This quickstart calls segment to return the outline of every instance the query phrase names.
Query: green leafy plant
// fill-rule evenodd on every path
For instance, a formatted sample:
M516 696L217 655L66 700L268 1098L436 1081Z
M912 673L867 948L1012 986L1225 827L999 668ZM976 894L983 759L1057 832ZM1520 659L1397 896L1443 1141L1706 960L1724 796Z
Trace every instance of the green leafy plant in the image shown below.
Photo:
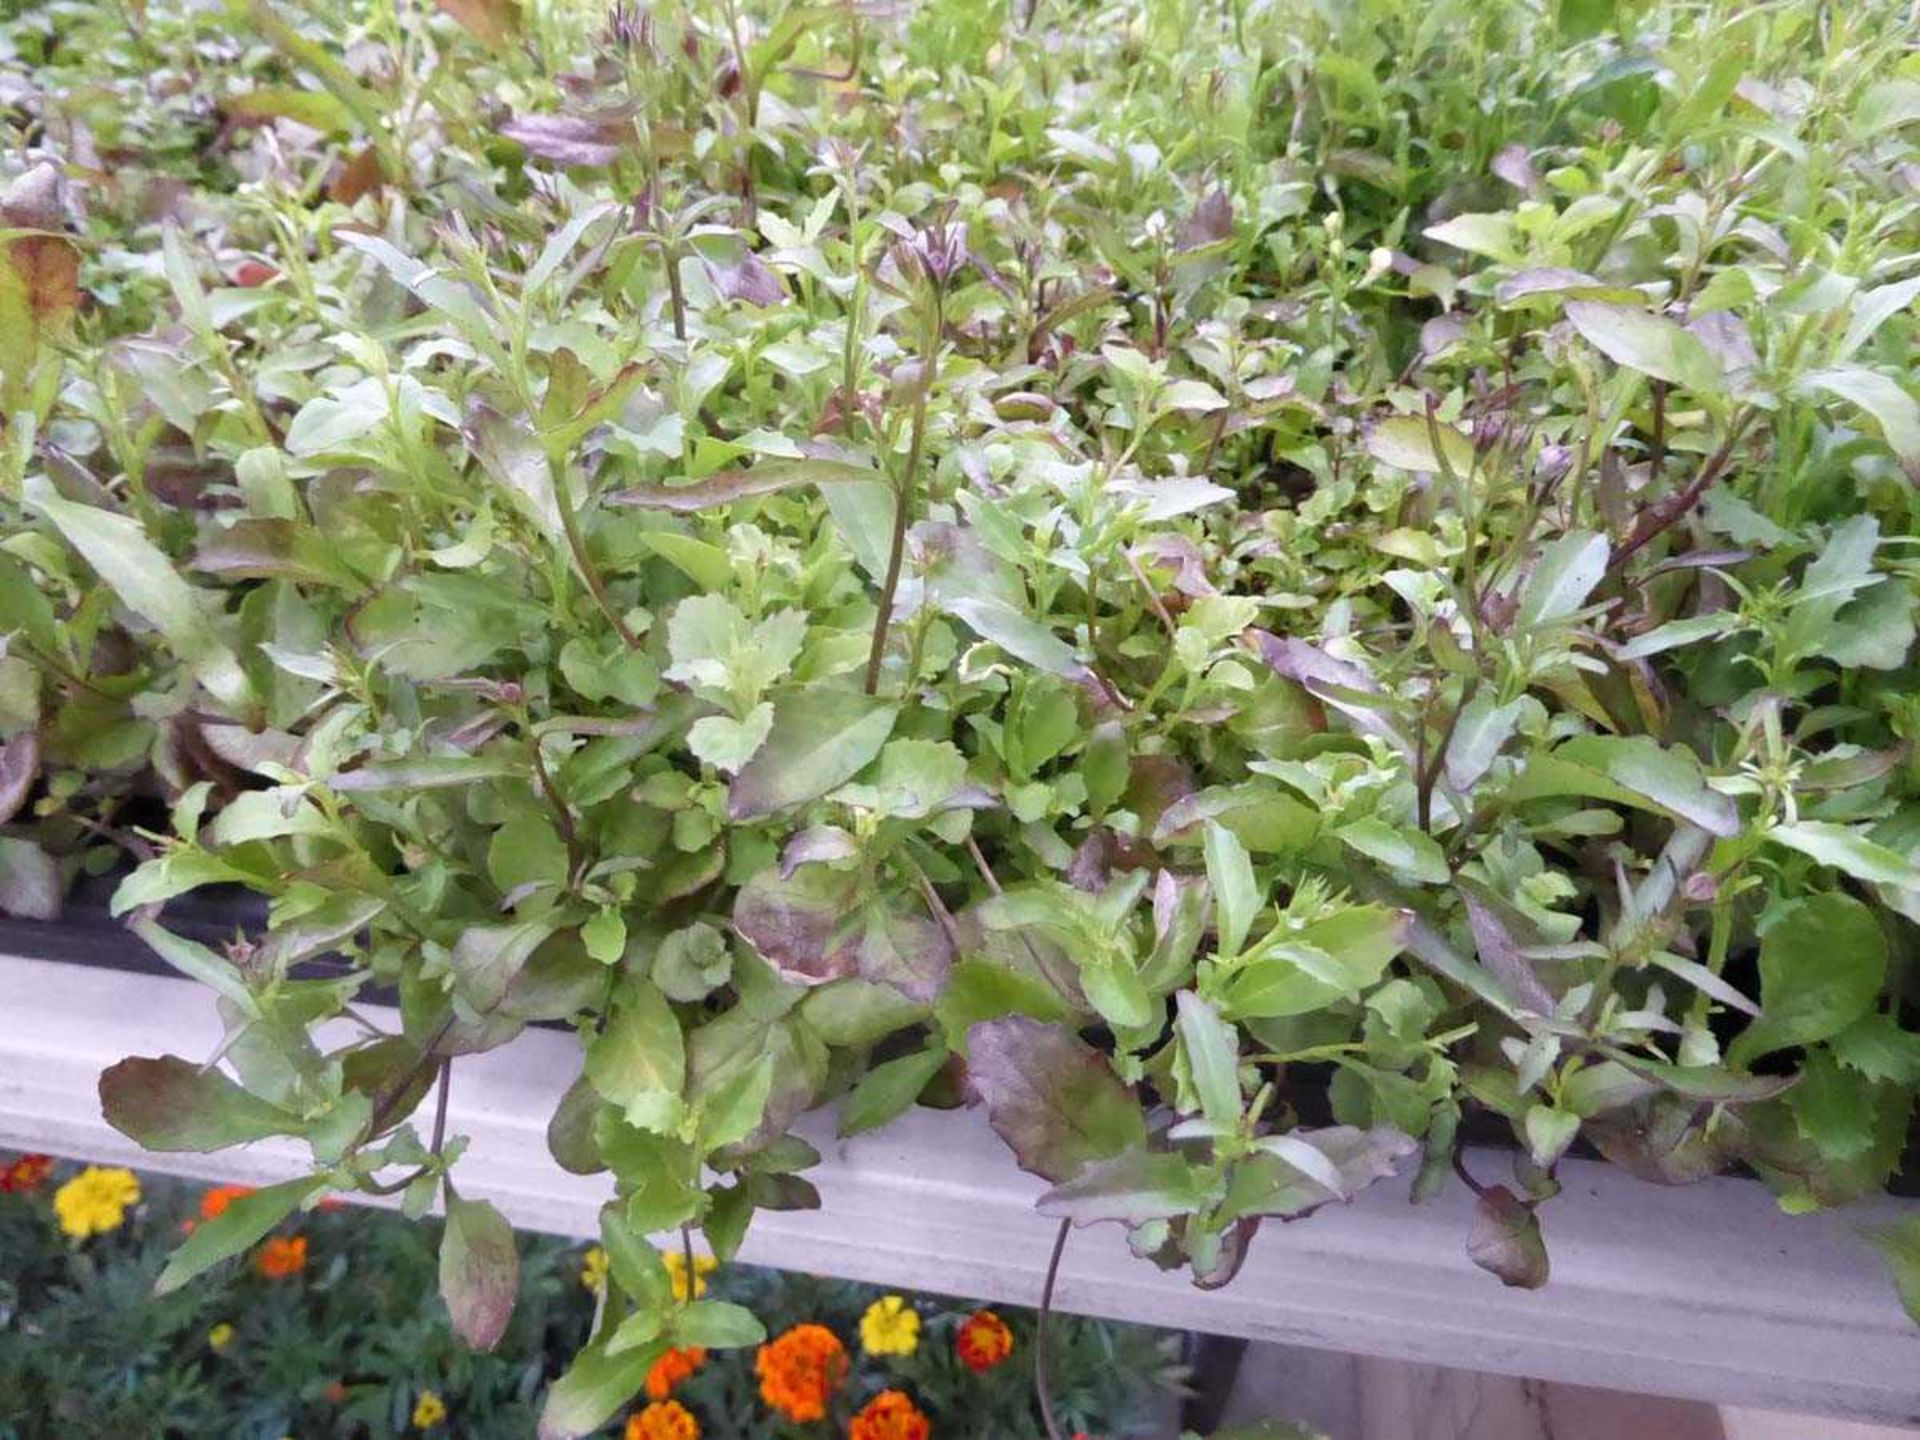
M132 864L113 905L163 958L218 992L227 1064L137 1057L102 1077L113 1123L162 1149L304 1136L315 1169L183 1250L170 1284L334 1188L451 1205L446 1291L463 1334L496 1335L509 1291L497 1218L453 1189L460 1140L409 1119L470 1055L541 1022L576 1026L583 1065L550 1130L557 1163L615 1178L604 1238L616 1271L591 1341L546 1402L550 1435L599 1424L670 1343L753 1344L757 1327L663 1292L659 1246L732 1254L757 1207L815 1204L794 1119L834 1099L850 1131L882 1125L918 1100L977 1099L1064 1222L1120 1221L1138 1252L1225 1284L1266 1218L1297 1218L1403 1169L1421 1198L1458 1179L1480 1199L1469 1253L1510 1285L1544 1282L1557 1167L1575 1145L1668 1184L1744 1165L1797 1210L1876 1193L1901 1167L1920 1071L1910 964L1920 897L1913 747L1913 481L1920 473L1910 189L1920 88L1896 4L1147 3L623 7L251 8L237 42L206 52L207 16L154 4L139 29L71 0L8 22L5 45L34 62L32 163L8 187L4 605L5 834L0 905L51 916L71 878ZM207 885L264 896L268 918L222 948L168 930L162 907ZM1512 1176L1477 1176L1459 1141L1474 1115L1512 1134ZM159 56L209 53L186 85L225 118L213 141ZM373 986L398 993L399 1029L336 1026ZM109 186L88 161L104 132L129 159ZM87 82L130 76L131 107Z

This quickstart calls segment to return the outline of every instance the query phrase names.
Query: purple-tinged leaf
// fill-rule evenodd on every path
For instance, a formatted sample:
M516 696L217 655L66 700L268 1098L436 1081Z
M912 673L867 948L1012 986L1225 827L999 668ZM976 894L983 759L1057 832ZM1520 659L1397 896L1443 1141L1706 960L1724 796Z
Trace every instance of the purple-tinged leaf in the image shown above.
M29 729L23 731L0 747L0 825L10 821L21 809L38 776L40 764L40 742L37 730Z
M1535 1211L1503 1186L1492 1186L1478 1196L1475 1219L1466 1243L1467 1253L1475 1264L1499 1277L1506 1286L1536 1290L1547 1282L1551 1265Z
M735 255L718 259L702 257L717 291L725 298L740 301L758 307L769 307L783 302L787 297L784 284L756 253L743 244Z
M584 116L532 115L515 117L502 126L502 134L521 145L530 156L564 166L608 166L637 143L631 118L623 113Z
M990 1125L1013 1150L1020 1167L1058 1184L1073 1178L1090 1165L1145 1147L1146 1127L1137 1101L1112 1071L1104 1057L1066 1028L1015 1014L975 1024L968 1030L969 1087L987 1107Z
M772 866L751 877L737 893L732 914L733 929L766 960L784 980L805 985L819 985L854 974L859 964L859 931L854 921L860 883L855 875L816 864L806 864L784 874Z
M281 1134L297 1133L302 1127L299 1117L251 1094L218 1070L201 1067L177 1056L127 1058L102 1073L98 1088L104 1118L115 1129L150 1150L208 1152Z
M517 1251L511 1226L491 1203L461 1198L448 1183L446 1194L446 1221L439 1258L439 1287L454 1330L467 1345L479 1350L491 1350L505 1332L517 1295L519 1272Z

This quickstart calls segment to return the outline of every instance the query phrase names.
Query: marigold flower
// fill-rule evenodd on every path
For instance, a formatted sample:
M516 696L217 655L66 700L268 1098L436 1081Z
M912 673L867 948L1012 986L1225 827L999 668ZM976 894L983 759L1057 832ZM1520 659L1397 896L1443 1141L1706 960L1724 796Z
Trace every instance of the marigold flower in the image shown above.
M667 1400L649 1404L644 1410L628 1417L622 1440L699 1440L701 1429L694 1415L677 1401Z
M956 1352L963 1363L976 1372L984 1372L1004 1362L1010 1356L1013 1346L1013 1336L1007 1324L992 1310L979 1310L963 1323L956 1336Z
M824 1419L830 1394L846 1379L849 1363L843 1343L826 1326L803 1322L758 1349L755 1365L764 1402L790 1419L801 1423Z
M0 1171L0 1193L30 1193L39 1189L49 1179L53 1166L52 1158L43 1154L24 1154Z
M670 1249L661 1256L669 1273L674 1300L684 1303L690 1299L705 1295L708 1288L705 1277L718 1269L718 1261L710 1255L698 1255L694 1257L692 1295L688 1294L688 1274L686 1257L679 1249Z
M650 1367L645 1382L645 1392L652 1401L662 1401L668 1398L677 1385L688 1378L704 1365L708 1356L704 1347L671 1347Z
M610 1267L609 1258L604 1248L594 1244L583 1254L579 1277L581 1285L596 1295L604 1294Z
M447 1418L448 1410L442 1398L434 1390L426 1389L420 1392L412 1413L412 1423L417 1429L426 1430L437 1426Z
M236 1184L215 1187L204 1192L200 1200L199 1211L201 1219L210 1221L222 1215L233 1201L255 1193L254 1187Z
M917 1351L921 1323L919 1314L898 1295L886 1295L875 1301L865 1310L860 1322L861 1345L868 1354L910 1356Z
M853 1418L850 1429L850 1440L927 1440L931 1433L930 1421L909 1396L899 1390L886 1390L877 1395Z
M224 1352L230 1346L235 1335L235 1327L229 1322L220 1322L211 1327L207 1335L207 1342L210 1349L217 1354Z
M296 1276L305 1268L307 1257L307 1242L305 1236L279 1236L268 1238L254 1256L255 1267L264 1278L277 1280Z
M89 1166L62 1185L54 1196L54 1207L61 1229L71 1237L82 1238L115 1230L124 1222L127 1210L139 1201L141 1193L137 1178L125 1168L104 1168Z

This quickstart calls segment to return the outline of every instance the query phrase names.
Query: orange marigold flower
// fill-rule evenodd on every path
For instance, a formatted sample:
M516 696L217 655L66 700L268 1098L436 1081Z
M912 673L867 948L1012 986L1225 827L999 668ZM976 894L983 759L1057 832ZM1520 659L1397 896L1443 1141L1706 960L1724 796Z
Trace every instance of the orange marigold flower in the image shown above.
M267 1279L282 1279L296 1276L305 1268L307 1257L307 1242L304 1236L277 1236L269 1239L259 1248L254 1257L255 1268Z
M43 1154L24 1154L0 1171L0 1193L30 1193L42 1187L50 1176L53 1166L52 1158Z
M849 1363L844 1345L832 1331L816 1323L802 1323L759 1348L755 1359L761 1396L768 1405L795 1422L823 1420L831 1393L846 1379Z
M667 1399L677 1385L688 1378L704 1365L708 1354L703 1347L671 1347L651 1366L645 1380L645 1391L651 1401L662 1401Z
M930 1421L909 1396L899 1390L886 1390L874 1397L852 1420L850 1431L851 1440L927 1440L931 1433Z
M976 1372L984 1372L1004 1362L1010 1356L1013 1346L1013 1335L1007 1324L993 1311L981 1310L976 1312L963 1323L956 1337L956 1352L963 1363Z
M204 1192L200 1200L199 1211L201 1219L210 1221L222 1215L233 1201L255 1193L255 1188L247 1185L229 1184L212 1188Z
M701 1432L697 1419L684 1407L674 1400L649 1404L644 1410L629 1416L622 1440L698 1440Z

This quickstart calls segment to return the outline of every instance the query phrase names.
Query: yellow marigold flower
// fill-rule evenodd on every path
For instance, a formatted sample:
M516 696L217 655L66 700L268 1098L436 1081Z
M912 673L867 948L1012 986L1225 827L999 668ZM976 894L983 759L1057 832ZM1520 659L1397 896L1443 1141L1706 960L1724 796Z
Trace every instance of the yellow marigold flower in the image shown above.
M860 1322L860 1335L863 1348L868 1354L910 1356L917 1350L921 1323L918 1313L898 1295L887 1295L873 1302L865 1311Z
M698 1255L694 1257L693 1285L691 1297L688 1292L688 1275L686 1257L679 1249L669 1249L662 1257L669 1273L674 1299L680 1302L706 1295L708 1287L705 1277L718 1269L718 1261L710 1255Z
M412 1413L412 1423L417 1429L426 1430L438 1425L448 1417L447 1405L435 1391L428 1389L420 1392Z
M650 1403L644 1410L628 1417L622 1440L699 1440L701 1430L696 1418L676 1400Z
M54 1206L60 1226L67 1235L78 1239L109 1232L124 1224L127 1209L139 1201L141 1193L137 1178L127 1169L88 1166L59 1188L54 1197Z
M235 1334L235 1326L226 1322L220 1322L211 1327L207 1336L208 1347L216 1353L224 1352L232 1342Z
M584 1254L579 1274L580 1282L585 1288L596 1295L601 1295L605 1292L610 1265L608 1254L601 1246L593 1245Z

